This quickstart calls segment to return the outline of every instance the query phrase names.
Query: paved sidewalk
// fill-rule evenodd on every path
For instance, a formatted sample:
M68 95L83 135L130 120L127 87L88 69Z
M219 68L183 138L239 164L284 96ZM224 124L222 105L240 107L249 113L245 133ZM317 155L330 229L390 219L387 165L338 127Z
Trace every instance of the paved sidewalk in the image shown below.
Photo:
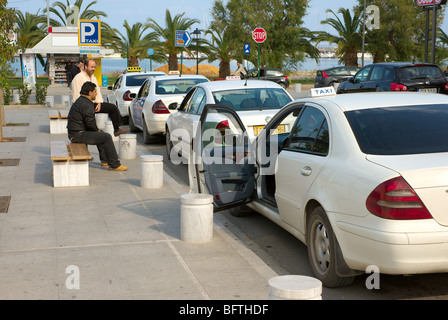
M24 142L0 142L0 159L20 159L19 166L0 166L0 196L11 196L8 213L0 213L0 299L119 299L266 300L268 296L268 280L278 275L250 250L241 243L229 232L228 223L221 214L215 214L214 235L212 242L204 244L191 244L180 240L180 195L188 192L188 185L180 184L165 172L163 188L147 190L140 187L140 159L121 161L130 168L128 172L110 172L100 166L98 152L94 146L88 147L95 159L89 163L90 186L74 188L53 188L50 149L50 140L66 140L66 135L49 135L48 109L39 107L9 108L5 109L6 123L29 123L29 126L8 126L3 129L5 138L26 137ZM79 290L74 280L79 269Z

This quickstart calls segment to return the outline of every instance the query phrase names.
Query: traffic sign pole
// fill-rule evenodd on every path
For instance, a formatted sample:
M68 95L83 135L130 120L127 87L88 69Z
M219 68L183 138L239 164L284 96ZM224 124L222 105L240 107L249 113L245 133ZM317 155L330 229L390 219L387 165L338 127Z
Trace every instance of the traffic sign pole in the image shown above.
M258 79L260 79L260 65L261 47L261 43L262 43L266 40L267 36L267 35L266 31L262 28L256 28L252 33L252 37L254 41L258 44Z
M258 43L258 80L260 80L260 63L261 49L261 45L262 44Z

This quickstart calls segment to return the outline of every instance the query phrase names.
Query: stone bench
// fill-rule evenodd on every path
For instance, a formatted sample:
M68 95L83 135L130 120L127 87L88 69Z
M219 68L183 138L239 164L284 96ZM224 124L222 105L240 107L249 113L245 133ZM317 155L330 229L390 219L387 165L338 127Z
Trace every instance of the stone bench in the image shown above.
M51 141L50 151L53 168L53 187L66 187L89 186L89 168L88 161L92 158L87 146L82 143L67 143L64 141Z
M50 134L67 134L67 122L68 114L69 110L61 110L53 109L48 111L50 123Z

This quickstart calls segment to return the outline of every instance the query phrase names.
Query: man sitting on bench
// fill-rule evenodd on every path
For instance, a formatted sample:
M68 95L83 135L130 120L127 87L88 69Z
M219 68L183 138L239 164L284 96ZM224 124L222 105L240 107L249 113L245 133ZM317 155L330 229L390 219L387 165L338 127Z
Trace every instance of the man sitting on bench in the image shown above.
M96 68L96 64L95 60L91 59L86 59L84 66L84 70L77 74L72 81L71 88L72 86L72 101L73 103L77 100L80 95L80 91L83 84L88 81L93 82L98 88L97 92L97 96L94 101L95 105L95 112L100 113L107 113L112 121L114 129L114 135L119 136L120 134L127 133L130 129L120 129L120 125L122 124L122 119L120 113L116 105L110 103L104 102L100 90L97 79L94 75Z
M97 145L101 162L103 167L109 166L109 170L118 171L124 171L129 170L127 166L121 165L111 135L98 129L95 117L95 106L93 102L95 100L97 93L97 86L93 83L88 81L83 84L80 92L81 96L74 102L69 112L67 128L69 140L74 143L84 143L90 145Z

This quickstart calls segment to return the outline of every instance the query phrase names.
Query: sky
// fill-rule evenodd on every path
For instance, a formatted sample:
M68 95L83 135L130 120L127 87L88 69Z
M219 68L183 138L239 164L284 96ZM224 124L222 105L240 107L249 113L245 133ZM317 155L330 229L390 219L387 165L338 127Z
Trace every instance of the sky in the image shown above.
M93 10L104 11L109 17L101 19L124 34L123 24L126 19L130 25L140 22L144 23L150 17L163 26L166 9L170 10L172 16L185 12L185 17L191 18L195 18L201 21L201 24L193 26L195 28L203 29L211 22L211 10L213 6L214 0L196 0L192 1L178 0L157 1L153 0L97 0L97 2L92 8ZM328 16L326 9L332 9L335 13L340 7L351 8L358 2L355 0L310 0L310 6L304 19L304 27L314 31L326 31L331 32L331 27L321 24L320 21L325 20ZM47 5L47 0L8 0L8 7L14 7L23 12L36 13L40 8L42 13ZM448 30L448 19L444 19L446 20L442 27L443 29ZM84 0L83 10L92 0ZM57 0L49 0L50 7ZM74 4L75 0L69 0L70 4ZM64 3L67 0L58 0Z

